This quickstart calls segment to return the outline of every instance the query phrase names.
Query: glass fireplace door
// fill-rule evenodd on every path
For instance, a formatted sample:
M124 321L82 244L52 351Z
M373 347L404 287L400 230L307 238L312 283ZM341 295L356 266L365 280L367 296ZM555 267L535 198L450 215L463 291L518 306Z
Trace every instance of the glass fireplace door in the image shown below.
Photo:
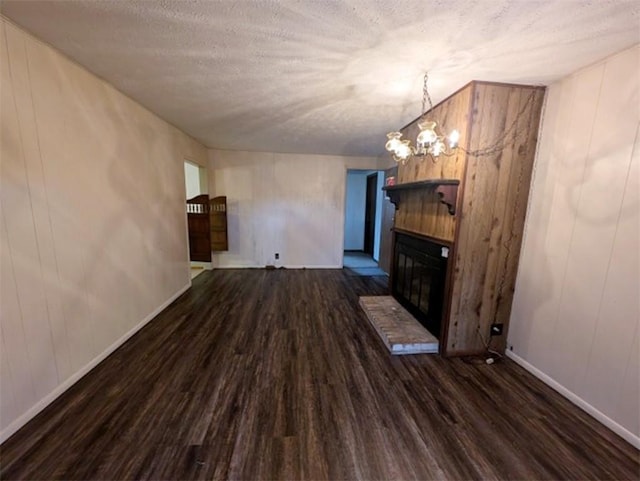
M397 233L394 256L394 276L392 288L392 295L410 312L436 337L440 337L440 328L442 321L447 263L447 258L443 256L443 250L446 246L408 235Z

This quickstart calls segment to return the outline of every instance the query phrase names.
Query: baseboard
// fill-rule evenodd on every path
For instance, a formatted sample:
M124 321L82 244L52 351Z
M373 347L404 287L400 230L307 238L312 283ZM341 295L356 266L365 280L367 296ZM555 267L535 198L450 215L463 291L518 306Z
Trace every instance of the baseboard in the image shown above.
M507 350L505 355L549 386L604 425L638 449L640 449L640 437L634 434L613 420L580 397L528 362L516 354L509 350Z
M342 265L315 265L311 266L301 265L273 265L275 269L280 269L280 268L296 270L297 269L342 269ZM264 269L267 267L264 265L219 265L213 269Z
M309 270L314 269L342 269L342 265L315 265L311 266L301 265L285 265L284 268L289 269L305 269Z
M187 290L191 287L191 280L190 282L180 289L166 301L148 315L140 322L82 368L64 381L52 391L4 429L0 433L0 443L4 442L57 398L125 342L138 331L154 318Z
M211 262L190 261L190 267L195 268L201 268L205 270L212 270L213 268L212 262Z

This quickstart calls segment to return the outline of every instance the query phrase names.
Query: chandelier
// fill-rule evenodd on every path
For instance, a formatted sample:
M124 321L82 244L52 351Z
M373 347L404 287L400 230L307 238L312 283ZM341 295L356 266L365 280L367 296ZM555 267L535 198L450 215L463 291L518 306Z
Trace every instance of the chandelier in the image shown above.
M419 132L416 139L416 147L412 146L409 139L402 139L402 133L397 131L388 133L385 147L387 151L391 152L393 159L398 163L406 164L411 157L424 157L428 155L433 158L437 158L442 154L449 156L453 154L458 145L460 133L455 129L446 137L438 133L437 123L426 118L426 113L434 108L427 88L428 78L428 73L425 73L423 87L422 112L420 119L418 123ZM425 110L428 102L429 109Z

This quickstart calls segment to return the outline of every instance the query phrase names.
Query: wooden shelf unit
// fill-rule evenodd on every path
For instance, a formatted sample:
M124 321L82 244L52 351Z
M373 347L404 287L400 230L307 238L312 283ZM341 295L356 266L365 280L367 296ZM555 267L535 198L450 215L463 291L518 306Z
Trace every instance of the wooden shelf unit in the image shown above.
M426 116L437 122L442 133L457 129L460 133L459 149L451 156L412 158L404 165L398 165L397 184L384 189L396 208L394 232L410 233L419 237L437 239L450 243L440 344L441 354L449 356L486 353L486 343L490 340L492 349L502 352L505 348L512 301L541 111L545 89L540 87L473 81L434 107ZM418 132L417 119L401 129L404 138L415 139ZM503 335L489 337L492 323L503 324ZM488 148L504 137L506 131L510 135L496 148ZM390 252L396 248L393 240Z
M439 201L447 206L449 214L455 215L458 186L461 182L456 179L429 179L421 181L386 186L382 189L387 192L391 203L393 203L397 210L401 201L403 191L422 189L433 189L440 197Z

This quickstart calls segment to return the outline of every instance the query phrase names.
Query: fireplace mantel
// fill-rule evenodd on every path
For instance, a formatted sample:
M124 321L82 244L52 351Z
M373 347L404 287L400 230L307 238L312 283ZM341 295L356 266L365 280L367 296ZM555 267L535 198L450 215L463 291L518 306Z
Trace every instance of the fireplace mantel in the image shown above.
M440 201L447 206L449 214L455 215L456 207L457 192L460 181L456 179L430 179L420 181L391 185L383 187L383 190L387 192L390 200L394 205L397 210L401 201L403 191L411 190L426 189L436 190L440 197Z

